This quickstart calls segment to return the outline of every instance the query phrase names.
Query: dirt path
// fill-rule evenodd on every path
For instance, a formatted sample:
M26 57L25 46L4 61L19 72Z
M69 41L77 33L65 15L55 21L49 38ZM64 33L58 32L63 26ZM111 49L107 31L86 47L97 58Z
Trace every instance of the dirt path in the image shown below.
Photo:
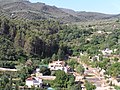
M17 69L13 69L5 68L0 68L0 71L9 71L13 72L18 71Z
M69 58L73 58L77 60L77 62L84 66L84 68L89 68L84 70L86 71L84 73L86 76L86 80L92 83L96 86L96 90L116 90L112 87L111 87L107 84L105 79L104 76L101 75L99 71L100 70L96 68L92 68L92 67L87 65L79 60L81 59L76 57L75 57L71 57ZM111 88L113 89L110 89Z

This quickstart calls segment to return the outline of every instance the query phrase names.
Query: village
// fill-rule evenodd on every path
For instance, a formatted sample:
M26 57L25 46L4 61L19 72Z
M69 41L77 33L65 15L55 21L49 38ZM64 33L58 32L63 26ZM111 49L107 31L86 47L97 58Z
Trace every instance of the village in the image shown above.
M119 8L120 1L106 0L102 1L102 0L97 1L95 0L92 1L88 0L70 0L72 1L64 0L4 0L0 0L0 90L120 90L120 13L120 6Z
M116 79L107 75L105 75L105 72L107 72L103 69L98 68L94 68L82 62L80 57L70 57L68 58L76 60L79 64L83 65L84 69L84 73L82 74L81 74L74 70L71 70L71 67L68 65L67 65L65 61L59 61L61 60L54 61L50 63L47 65L40 65L40 67L36 69L35 73L31 74L31 77L28 77L26 80L26 87L27 85L29 89L30 88L33 86L42 88L43 80L53 80L57 77L55 76L44 76L41 72L40 74L40 69L42 66L45 67L49 68L51 71L62 70L66 73L70 73L74 75L75 77L75 82L82 82L81 86L82 88L82 90L86 90L85 85L85 80L89 81L90 82L96 86L96 90L115 90L113 86L109 85L112 83L112 85L120 86L120 82ZM108 48L104 49L106 50L101 50L101 51L103 55L103 56L111 58L118 57L120 57L116 55L112 55L113 51ZM91 59L89 60L94 61L94 58L96 58L99 62L99 56L96 56ZM48 86L50 86L47 82L48 88L47 90L55 90L51 87ZM115 49L114 52L116 51ZM107 78L104 77L109 77ZM83 55L82 53L81 55Z
M96 89L94 90L116 90L113 85L118 86L120 86L119 77L117 78L111 77L110 75L106 75L106 70L103 69L99 67L95 68L97 67L91 67L93 66L89 65L82 60L83 58L81 57L86 55L86 53L80 53L80 54L79 58L78 56L69 56L69 59L67 60L71 60L71 59L75 61L79 64L83 66L84 70L84 71L81 75L81 73L76 71L76 69L73 70L69 65L70 64L67 64L65 60L56 60L51 62L47 65L39 65L30 76L25 79L25 86L28 88L36 87L39 88L43 88L49 90L54 90L53 86L52 88L49 82L45 83L43 82L46 81L52 81L56 79L56 76L54 75L43 75L43 73L40 73L40 69L43 67L47 68L52 72L60 70L63 71L68 74L72 74L75 78L75 82L81 82L81 86L82 90L86 90L85 83L87 81L93 84L94 86L95 84ZM117 57L118 59L119 57L119 55L112 55L112 53L118 51L114 49L115 50L109 50L111 49L107 48L103 50L100 50L103 56L106 58L112 59ZM89 59L91 62L95 62L96 60L100 62L100 58L99 56L101 55L96 55L91 58L90 56ZM15 72L20 71L17 69L12 69L4 68L0 68L0 71L4 71ZM23 88L25 87L21 87L19 88ZM120 62L120 60L117 61Z

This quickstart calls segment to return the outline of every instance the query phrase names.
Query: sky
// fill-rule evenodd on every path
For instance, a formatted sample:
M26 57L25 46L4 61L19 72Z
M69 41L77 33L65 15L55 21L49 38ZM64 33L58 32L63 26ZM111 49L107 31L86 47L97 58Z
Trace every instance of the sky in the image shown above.
M29 1L34 3L36 2L40 2L44 3L48 5L55 6L61 8L65 8L72 9L76 11L82 11L93 12L97 12L109 14L120 14L120 0L29 0Z

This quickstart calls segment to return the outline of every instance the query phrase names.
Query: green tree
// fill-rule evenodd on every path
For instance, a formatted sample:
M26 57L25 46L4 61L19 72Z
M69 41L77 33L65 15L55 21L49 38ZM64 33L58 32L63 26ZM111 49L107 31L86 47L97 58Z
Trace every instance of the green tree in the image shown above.
M17 82L15 85L15 90L19 90L19 86Z
M44 75L51 75L51 72L49 68L45 67L41 67L40 69L40 73L42 73Z
M81 83L79 83L77 84L70 85L72 86L68 89L70 90L82 90Z
M68 59L68 64L74 71L75 67L76 65L77 67L78 63L75 59L70 59L69 61Z
M114 60L116 62L118 62L119 58L115 57Z
M58 56L55 54L52 55L52 60L58 60Z
M112 75L110 76L116 77L120 75L120 62L115 62L117 63L114 63L110 66L107 68L107 74Z
M67 83L67 87L69 87L73 85L75 81L75 77L71 74L68 74L67 76L68 80Z
M115 88L115 90L120 90L120 87L118 86L114 86Z
M82 65L78 65L76 68L76 71L81 74L84 74L84 67Z
M8 22L9 24L9 19L8 21L5 17L5 19L3 19L1 26L1 33L3 34L7 34L8 36L9 32L9 27L10 29Z
M9 79L7 75L5 75L5 74L1 76L1 84L4 89L7 84L8 82L9 84Z
M58 59L60 60L64 59L65 55L64 51L61 49L59 49L58 52L57 56L58 54Z
M67 76L65 72L60 70L56 71L55 75L56 77L53 83L54 83L54 87L66 88L67 86Z
M91 83L87 81L86 80L85 85L86 90L95 90L96 88L96 86Z
M65 71L57 70L55 73L56 78L55 79L53 82L53 87L58 88L67 88L71 86L73 83L74 85L75 77L73 75L69 75L64 72Z
M12 90L12 89L13 85L12 87L13 81L12 80L12 76L10 74L9 86L11 87L8 89Z
M7 83L4 89L5 90L12 90L12 88L9 83Z
M25 81L25 79L30 75L28 71L28 68L27 67L23 67L19 72L18 70L18 78L19 76L24 83Z

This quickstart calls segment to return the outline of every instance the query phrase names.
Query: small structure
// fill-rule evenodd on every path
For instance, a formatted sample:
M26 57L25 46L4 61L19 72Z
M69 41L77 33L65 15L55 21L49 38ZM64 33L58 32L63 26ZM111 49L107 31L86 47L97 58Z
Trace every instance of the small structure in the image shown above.
M47 67L48 69L48 65L44 65L46 64L42 65L39 65L39 68L43 67Z
M103 69L100 71L100 75L102 75L103 76L106 71Z
M51 87L48 87L50 88L47 88L47 90L56 90Z
M97 31L98 34L104 34L106 32L99 30L101 31Z
M42 79L38 77L31 77L26 79L26 86L27 84L28 88L31 88L33 86L37 87L41 87L43 83Z
M114 78L109 78L109 81L112 82L113 85L120 86L120 82L117 77L116 79Z
M44 74L40 73L40 69L38 67L36 70L35 76L36 74L36 77L44 76L42 75Z
M40 73L40 69L38 67L36 70L35 76L42 79L43 80L53 80L57 77L55 76L44 76L42 75L44 74Z
M50 68L50 70L62 70L66 72L67 73L69 67L65 65L65 63L66 62L62 61L57 60L59 61L54 61L51 63L49 63L48 68Z
M113 51L108 48L106 48L106 49L101 51L103 55L111 55L111 54Z
M96 55L92 57L91 58L90 60L94 62L95 61L100 61L99 56Z

